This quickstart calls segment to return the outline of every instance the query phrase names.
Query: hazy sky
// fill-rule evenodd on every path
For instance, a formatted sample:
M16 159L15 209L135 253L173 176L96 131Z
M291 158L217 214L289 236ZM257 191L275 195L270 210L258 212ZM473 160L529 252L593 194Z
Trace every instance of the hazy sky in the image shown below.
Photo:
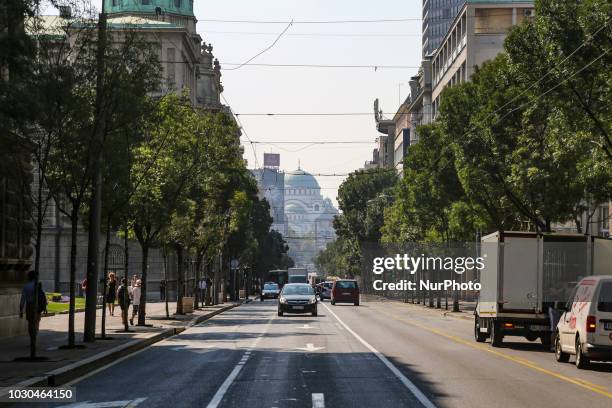
M373 112L373 101L377 97L384 112L392 116L398 106L398 93L404 99L408 92L408 81L418 68L401 69L311 68L263 67L245 66L235 71L223 70L224 95L235 113L302 113ZM214 53L224 68L232 68L222 63L242 63L271 44L287 24L253 24L209 22L204 19L300 21L420 18L421 0L380 0L376 1L354 0L309 0L305 1L285 0L195 0L195 14L198 20L198 31L206 42L214 45ZM328 24L294 24L272 49L255 59L254 63L358 65L391 65L418 66L420 62L420 21L403 22ZM293 141L349 141L372 142L367 144L315 145L311 146L290 144L255 145L258 162L262 165L264 152L281 153L281 169L296 170L299 160L303 169L312 173L346 173L361 167L371 156L377 134L372 116L240 117L246 133L254 141L276 142ZM317 177L325 195L336 203L337 189L343 177ZM251 168L256 166L253 150L244 134L245 155ZM295 34L318 34L314 36L301 36ZM239 34L235 32L270 34Z

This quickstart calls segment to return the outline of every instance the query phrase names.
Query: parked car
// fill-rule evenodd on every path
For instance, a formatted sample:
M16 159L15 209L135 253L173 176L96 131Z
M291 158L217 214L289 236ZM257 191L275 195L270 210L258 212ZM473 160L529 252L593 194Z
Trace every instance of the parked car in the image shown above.
M262 301L266 298L274 298L274 299L278 298L280 292L280 288L278 284L273 282L267 282L269 283L265 283L261 293L260 300Z
M321 283L320 300L324 302L324 299L331 299L331 293L333 286L334 281L324 281L326 282Z
M285 284L281 292L278 301L278 316L283 316L284 313L310 313L314 316L317 316L317 302L315 292L311 285L302 283L297 283L293 284Z
M331 292L331 304L334 305L337 303L352 303L356 306L359 306L359 302L360 298L358 285L357 281L353 280L345 279L334 281Z
M565 362L569 361L570 354L576 356L576 366L581 369L589 366L591 360L607 361L612 359L612 275L602 275L583 278L574 289L557 326L555 337L555 351L556 361Z

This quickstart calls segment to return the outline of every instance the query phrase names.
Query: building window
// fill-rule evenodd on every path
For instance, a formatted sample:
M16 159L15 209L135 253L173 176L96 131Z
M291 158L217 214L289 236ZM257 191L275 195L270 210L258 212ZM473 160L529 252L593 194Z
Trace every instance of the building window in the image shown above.
M181 0L174 0L174 7L176 8L180 8L181 6Z
M141 4L144 5L149 5L151 4L151 0L141 0Z
M599 218L602 232L607 231L609 232L610 220L609 207L608 203L600 206L600 211Z
M317 203L314 207L315 211L318 212L319 210L319 206Z

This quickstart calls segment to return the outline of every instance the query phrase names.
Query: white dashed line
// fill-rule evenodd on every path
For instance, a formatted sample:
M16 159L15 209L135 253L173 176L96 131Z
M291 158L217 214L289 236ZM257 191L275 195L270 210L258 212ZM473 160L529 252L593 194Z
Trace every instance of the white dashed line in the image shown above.
M322 393L313 393L312 396L312 408L325 408L324 394Z

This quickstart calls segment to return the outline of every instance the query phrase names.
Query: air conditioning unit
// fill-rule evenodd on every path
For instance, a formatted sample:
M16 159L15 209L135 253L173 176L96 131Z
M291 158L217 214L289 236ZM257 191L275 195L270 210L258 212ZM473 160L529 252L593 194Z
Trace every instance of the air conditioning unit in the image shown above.
M535 10L533 9L524 9L523 12L524 17L534 17L535 15Z

